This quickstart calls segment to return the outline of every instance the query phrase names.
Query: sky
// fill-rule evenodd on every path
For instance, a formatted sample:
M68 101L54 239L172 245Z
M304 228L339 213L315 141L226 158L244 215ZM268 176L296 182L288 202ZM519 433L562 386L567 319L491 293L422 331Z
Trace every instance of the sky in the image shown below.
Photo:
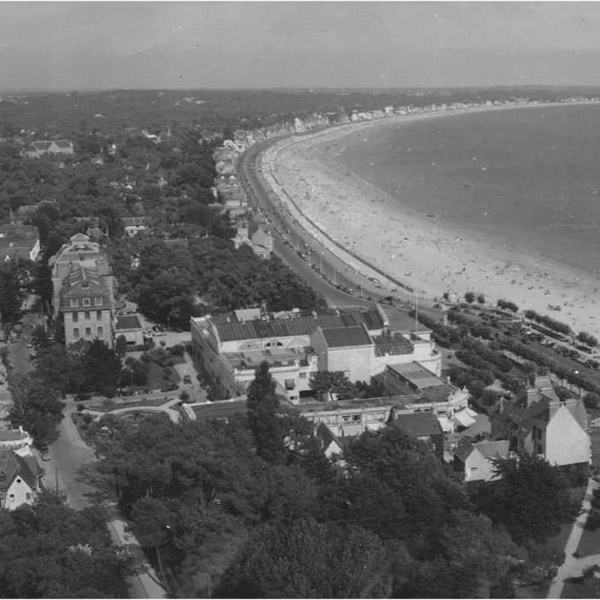
M0 91L135 89L260 88L333 88L440 87L512 85L600 85L600 2L234 2L60 2L0 1Z

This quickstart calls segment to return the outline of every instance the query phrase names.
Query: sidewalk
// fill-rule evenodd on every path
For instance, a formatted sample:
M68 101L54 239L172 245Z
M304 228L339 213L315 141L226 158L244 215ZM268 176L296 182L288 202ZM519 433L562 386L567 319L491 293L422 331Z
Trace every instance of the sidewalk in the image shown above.
M547 598L552 599L560 599L563 591L565 580L573 577L577 577L581 576L584 569L589 566L596 564L600 564L600 554L578 558L573 555L577 550L584 530L585 523L590 512L592 495L594 491L600 486L596 481L589 479L587 487L582 504L582 509L573 526L565 548L565 562L560 566L547 594Z
M108 507L110 515L108 526L111 537L114 543L123 548L128 554L134 558L136 562L137 572L127 577L127 581L131 598L148 598L163 599L168 597L167 593L153 568L148 562L139 543L133 534L127 531L127 523L120 517L118 509L114 504Z

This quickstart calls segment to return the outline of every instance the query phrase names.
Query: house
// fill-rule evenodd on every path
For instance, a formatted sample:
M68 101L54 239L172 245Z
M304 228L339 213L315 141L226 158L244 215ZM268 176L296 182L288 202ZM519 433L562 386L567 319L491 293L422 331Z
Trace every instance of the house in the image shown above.
M392 419L395 414L408 412L405 406L395 398L377 398L375 399L345 400L326 403L308 400L301 402L298 408L302 416L316 425L322 424L328 427L334 436L341 438L357 436L366 431L376 431L386 426Z
M29 433L23 430L21 426L19 429L13 430L0 430L0 451L6 450L10 450L22 456L31 455L31 448L33 441Z
M23 155L29 158L38 158L47 154L54 155L71 155L74 153L73 142L68 140L60 139L59 140L41 141L32 142L28 148L23 151Z
M130 237L132 237L140 232L147 231L150 221L147 217L122 217L121 220L125 233Z
M43 471L33 456L21 456L10 449L0 449L0 508L13 510L24 504L32 505L41 489L40 481L43 475Z
M273 251L273 238L269 233L260 228L250 237L251 246L254 252L261 258L266 259L270 257Z
M41 250L39 235L37 228L33 226L12 224L4 224L0 226L0 261L5 262L18 259L35 261L39 258Z
M63 245L54 256L50 258L49 265L52 271L54 316L60 312L60 293L64 280L75 267L83 267L89 271L94 271L103 279L113 296L114 281L106 253L98 243L90 240L89 236L82 233L77 233L70 238L69 242Z
M496 413L492 417L492 436L496 439L508 439L510 451L544 457L550 464L566 468L586 471L591 461L591 444L589 434L589 418L581 398L559 400L548 377L537 377L534 385L527 389L525 393L511 402L503 402Z
M427 445L434 453L440 461L443 461L444 451L444 435L440 423L434 414L430 413L415 413L403 412L398 414L394 410L393 424L409 436L410 438L415 439Z
M65 341L67 345L79 339L93 340L98 338L113 347L113 326L115 281L112 275L107 255L98 243L91 241L90 237L82 233L77 233L48 261L52 271L53 295L53 309L55 317L62 313L64 323Z
M501 459L505 459L509 457L509 442L506 440L473 442L467 438L462 438L453 452L454 464L454 470L463 474L466 483L475 482L487 482L497 478L497 474L495 473L494 460Z
M135 315L117 315L115 319L114 336L116 341L122 334L124 336L128 345L136 346L140 346L144 344L143 328L139 320L138 316L134 314Z
M105 281L96 271L77 265L63 280L60 292L60 312L63 316L64 324L65 342L67 346L81 339L88 341L96 339L106 342L109 347L113 347L113 331L112 322L113 306L112 293Z
M405 403L409 409L419 412L432 412L437 417L444 432L449 433L453 432L455 427L455 414L468 408L469 392L465 389L459 390L418 362L413 361L409 363L394 364L388 365L379 378L388 393L406 397Z

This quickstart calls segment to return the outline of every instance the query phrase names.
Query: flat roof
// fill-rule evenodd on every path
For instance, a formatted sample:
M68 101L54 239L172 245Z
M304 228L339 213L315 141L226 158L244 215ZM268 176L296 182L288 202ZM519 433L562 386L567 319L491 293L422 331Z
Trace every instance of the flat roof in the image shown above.
M395 372L407 381L419 389L432 388L443 386L447 386L447 382L442 379L418 363L414 362L409 363L388 365L388 369Z
M321 330L329 347L338 347L363 346L372 345L372 341L363 326L358 326L354 327L324 328Z

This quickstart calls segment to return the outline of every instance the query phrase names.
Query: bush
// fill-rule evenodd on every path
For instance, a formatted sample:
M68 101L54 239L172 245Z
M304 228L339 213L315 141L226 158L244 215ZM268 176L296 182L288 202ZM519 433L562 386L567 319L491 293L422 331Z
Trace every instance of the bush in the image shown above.
M471 303L473 303L475 299L475 294L472 292L466 292L464 296L466 302Z

